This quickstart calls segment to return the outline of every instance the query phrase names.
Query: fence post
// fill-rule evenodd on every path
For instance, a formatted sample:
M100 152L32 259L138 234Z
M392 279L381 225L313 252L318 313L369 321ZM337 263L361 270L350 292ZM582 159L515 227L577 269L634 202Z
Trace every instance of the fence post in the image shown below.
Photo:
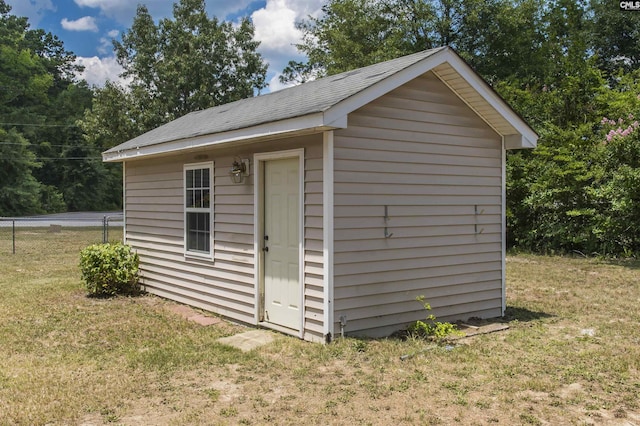
M107 221L107 215L103 216L103 243L107 243L108 241Z
M16 245L15 236L16 238L15 229L15 220L12 220L12 252L15 256L16 250Z

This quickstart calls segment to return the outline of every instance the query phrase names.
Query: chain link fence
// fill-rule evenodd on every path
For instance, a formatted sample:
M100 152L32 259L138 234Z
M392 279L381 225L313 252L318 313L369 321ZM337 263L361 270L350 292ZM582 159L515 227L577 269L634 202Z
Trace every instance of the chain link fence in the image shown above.
M0 255L15 254L27 254L45 250L56 250L56 246L80 250L94 243L123 241L123 214L118 212L110 213L92 213L67 213L32 217L10 218L0 218Z

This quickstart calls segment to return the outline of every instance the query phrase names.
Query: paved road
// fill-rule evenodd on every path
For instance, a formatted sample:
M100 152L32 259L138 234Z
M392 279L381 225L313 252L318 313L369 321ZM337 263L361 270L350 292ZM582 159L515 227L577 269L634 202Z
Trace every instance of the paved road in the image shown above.
M70 227L103 226L103 221L105 216L109 218L109 225L114 226L123 226L122 212L115 212L74 212L24 217L9 218L5 217L0 217L0 227L11 227L14 220L17 227L40 227L54 225L58 225Z

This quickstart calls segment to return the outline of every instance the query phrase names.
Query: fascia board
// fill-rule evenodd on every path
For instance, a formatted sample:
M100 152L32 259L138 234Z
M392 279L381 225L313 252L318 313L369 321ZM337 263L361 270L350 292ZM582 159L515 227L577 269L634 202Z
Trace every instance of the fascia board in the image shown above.
M451 60L446 62L465 80L469 83L474 90L490 105L522 136L522 148L536 148L538 136L530 127L483 79L479 77L475 71L460 58L456 55L450 54Z
M536 142L532 141L528 139L524 136L520 134L515 134L509 135L504 136L505 145L505 149L509 150L514 149L531 149L536 147Z
M341 120L338 116L330 125L326 125L326 116L321 112L304 116L231 131L166 142L119 151L107 151L102 153L104 162L117 162L144 157L161 155L179 151L189 150L221 145L236 142L249 142L272 138L289 134L305 133L346 127L346 116Z

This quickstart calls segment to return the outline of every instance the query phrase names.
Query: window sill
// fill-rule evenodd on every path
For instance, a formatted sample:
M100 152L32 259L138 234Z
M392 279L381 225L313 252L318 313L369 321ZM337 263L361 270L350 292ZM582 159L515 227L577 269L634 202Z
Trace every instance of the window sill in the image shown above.
M213 253L209 254L192 252L185 252L184 255L185 261L190 262L213 262L214 258Z

